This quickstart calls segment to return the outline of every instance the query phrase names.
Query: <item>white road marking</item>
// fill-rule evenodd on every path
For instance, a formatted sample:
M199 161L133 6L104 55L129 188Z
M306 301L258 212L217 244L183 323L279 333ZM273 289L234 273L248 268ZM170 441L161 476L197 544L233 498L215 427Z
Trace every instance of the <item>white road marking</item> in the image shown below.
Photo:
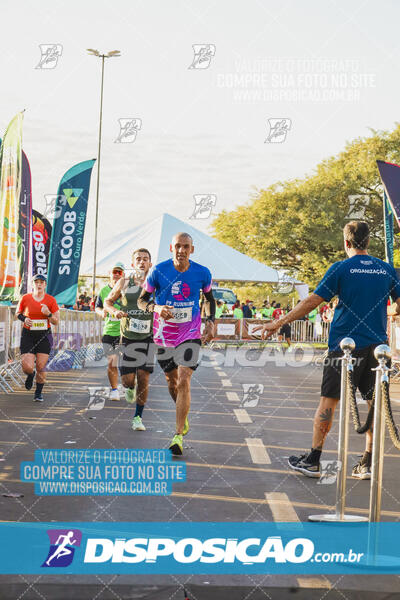
M271 464L270 458L263 443L262 439L258 438L246 438L245 441L248 447L253 463L258 464Z
M240 399L237 393L238 392L228 391L227 390L226 395L228 400L234 402L240 402Z
M273 492L271 493L265 493L265 496L269 504L273 517L274 521L279 522L301 522L295 510L286 493L278 492Z
M234 413L239 423L252 423L252 420L245 409L234 409Z

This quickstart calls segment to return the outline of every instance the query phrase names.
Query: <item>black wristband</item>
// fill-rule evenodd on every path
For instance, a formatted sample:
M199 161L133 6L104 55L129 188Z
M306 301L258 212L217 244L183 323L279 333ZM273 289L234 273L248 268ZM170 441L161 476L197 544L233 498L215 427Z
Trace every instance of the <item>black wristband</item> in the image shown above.
M49 319L53 316L53 313L50 312L47 316L48 320Z
M17 318L22 322L24 322L26 320L27 316L21 313L19 314L18 314Z

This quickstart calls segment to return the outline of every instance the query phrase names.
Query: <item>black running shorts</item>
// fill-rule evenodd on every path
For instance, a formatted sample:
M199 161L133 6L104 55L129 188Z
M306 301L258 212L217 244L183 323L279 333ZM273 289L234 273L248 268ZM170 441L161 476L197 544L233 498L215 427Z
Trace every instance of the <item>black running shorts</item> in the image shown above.
M123 354L120 360L119 370L121 375L124 375L137 372L137 370L141 370L152 373L154 369L154 358L156 351L156 347L153 342L153 338L149 337L139 341L130 339L125 337L122 337Z
M49 355L53 344L53 340L51 330L50 328L46 331L38 331L32 332L24 327L21 334L20 349L21 354L36 354L41 353Z
M355 386L360 392L365 400L371 400L373 393L375 382L375 371L370 370L378 366L377 362L374 355L374 350L378 344L374 344L360 349L355 349L352 353L352 357L357 360L354 363L353 379ZM341 362L340 358L344 355L342 351L336 352L329 352L323 363L324 367L321 388L321 396L337 399L340 399L341 375Z
M194 371L197 369L199 361L199 357L201 345L201 339L192 339L190 340L186 340L176 347L158 347L157 356L157 361L164 372L167 373L175 369L179 366L185 366L190 368Z
M117 346L119 345L120 341L120 336L112 336L106 334L102 336L102 340L103 348L105 356L108 356L117 354Z

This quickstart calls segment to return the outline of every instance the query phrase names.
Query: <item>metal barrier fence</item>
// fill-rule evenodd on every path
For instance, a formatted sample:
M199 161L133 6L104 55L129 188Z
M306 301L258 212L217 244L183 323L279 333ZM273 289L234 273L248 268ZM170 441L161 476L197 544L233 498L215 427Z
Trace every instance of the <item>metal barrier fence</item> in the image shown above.
M81 368L87 359L93 357L95 350L95 345L101 342L103 322L102 318L94 312L88 312L60 309L60 318L58 326L51 325L53 340L53 347L48 366L52 363L53 359L60 359L69 353L70 363L70 368ZM22 322L15 319L15 307L0 306L0 389L5 392L14 392L13 386L20 386L25 381L21 374L20 353L20 342L22 327ZM55 364L48 370L58 370Z
M254 332L254 328L258 325L262 325L269 321L262 319L244 319L222 318L216 320L216 336L214 341L238 342L255 341L260 341L261 337L260 332ZM321 343L327 343L329 334L330 323L321 322L313 323L306 321L299 320L291 323L291 341L296 342ZM270 338L276 340L277 336Z
M53 347L47 368L49 370L63 370L67 368L82 368L87 358L94 358L95 350L95 345L101 342L103 323L102 318L94 312L88 312L60 309L60 319L57 327L52 325ZM6 392L13 391L13 385L19 386L23 384L23 380L20 362L20 342L22 327L21 321L15 319L15 307L5 306L0 306L0 389ZM260 332L254 332L255 326L266 323L265 319L244 319L222 318L216 320L216 336L214 342L231 343L243 343L262 340ZM328 338L329 330L329 323L318 323L314 324L306 321L295 321L291 326L291 338L293 342L326 343ZM272 341L276 340L278 336L273 336Z

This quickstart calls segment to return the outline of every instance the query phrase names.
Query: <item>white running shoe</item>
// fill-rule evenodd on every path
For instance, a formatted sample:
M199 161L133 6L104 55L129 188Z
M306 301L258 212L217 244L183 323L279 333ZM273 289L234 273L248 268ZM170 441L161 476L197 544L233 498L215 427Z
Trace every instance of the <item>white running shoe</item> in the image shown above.
M109 399L115 401L119 401L120 399L120 395L118 389L110 390Z

